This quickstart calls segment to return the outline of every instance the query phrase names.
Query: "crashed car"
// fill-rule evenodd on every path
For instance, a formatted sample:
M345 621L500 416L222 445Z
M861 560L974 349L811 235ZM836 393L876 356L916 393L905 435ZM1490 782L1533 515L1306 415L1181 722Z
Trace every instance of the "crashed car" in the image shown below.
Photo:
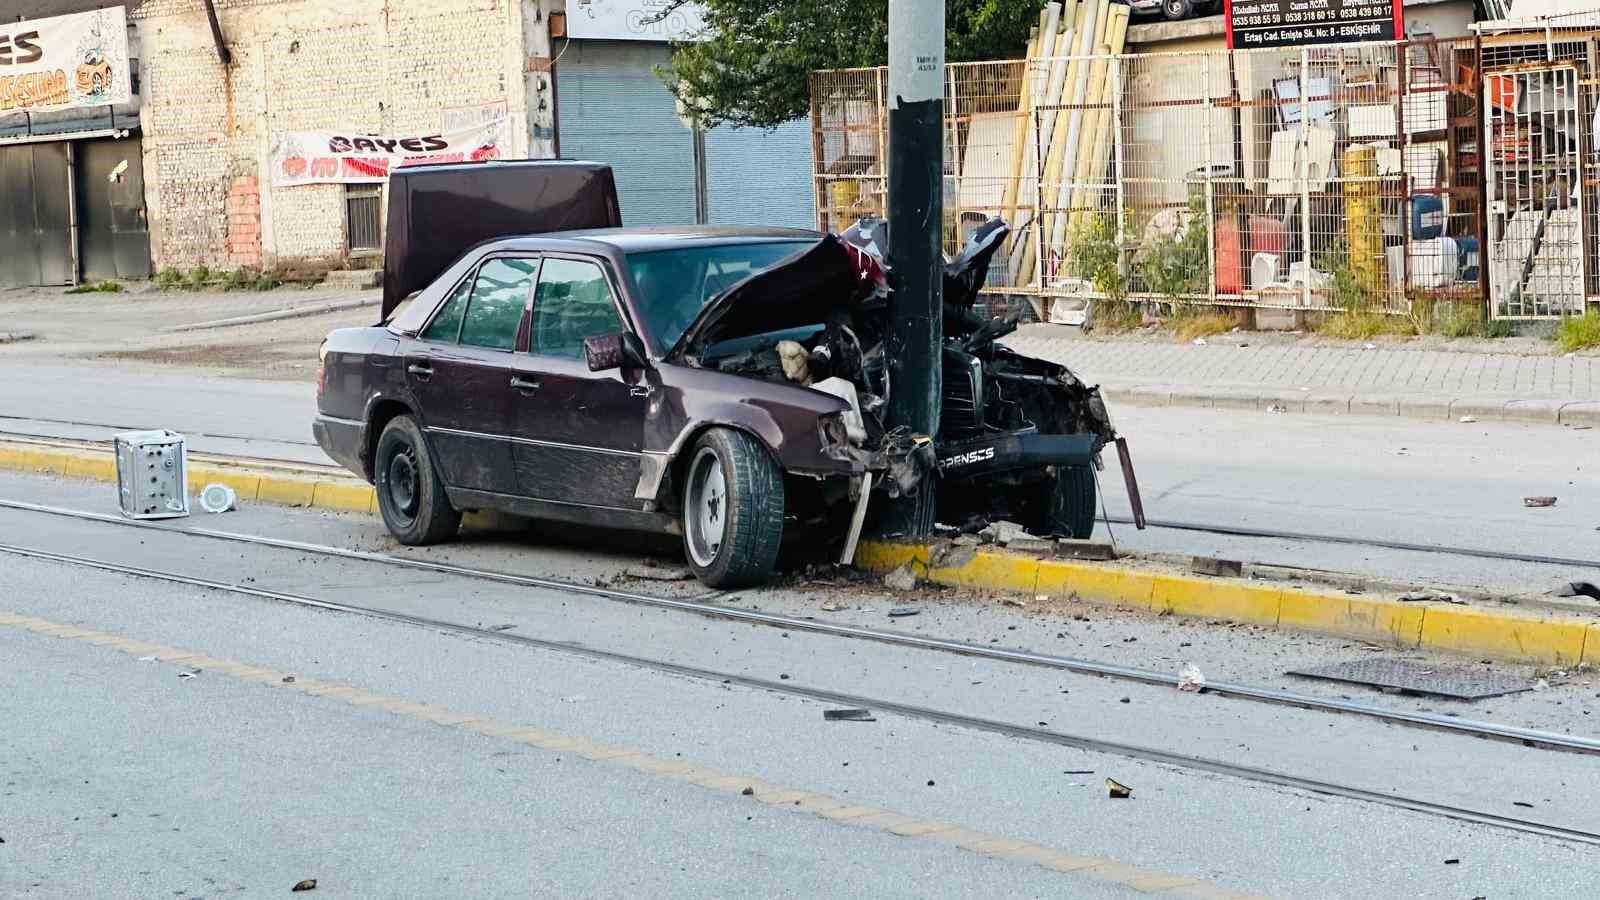
M885 352L892 267L882 250L886 223L864 223L839 236L792 229L705 227L580 229L493 238L469 248L375 327L336 330L324 341L314 434L328 455L374 483L384 524L404 544L428 544L452 537L465 510L494 509L536 518L680 535L691 570L711 587L744 587L768 578L786 535L836 538L848 562L875 498L935 489L939 521L970 529L1007 518L1035 534L1087 537L1093 528L1098 456L1116 436L1099 394L1059 365L1019 355L996 342L1016 325L975 313L978 288L1008 229L996 219L980 229L945 274L942 423L937 435L908 434L883 420L892 388Z

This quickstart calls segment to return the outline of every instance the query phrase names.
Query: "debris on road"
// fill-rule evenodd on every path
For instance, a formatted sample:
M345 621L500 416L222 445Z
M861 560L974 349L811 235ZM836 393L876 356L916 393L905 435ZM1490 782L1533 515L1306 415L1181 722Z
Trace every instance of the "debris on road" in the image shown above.
M1009 549L1021 552L1042 554L1053 552L1054 548L1054 541L1048 539L1029 537L1013 539L1005 545Z
M1476 417L1471 415L1464 415L1460 417L1459 422L1463 424L1467 424L1476 423L1477 421Z
M19 331L15 332L0 332L0 344L7 344L32 340L36 338L36 333L25 331Z
M920 614L920 609L915 607L896 607L889 610L888 615L891 617L906 617Z
M753 787L746 786L741 792L741 796L754 796L754 791Z
M1064 770L1062 774L1075 775L1083 775L1094 774L1094 770Z
M1566 582L1555 590L1555 596L1564 597L1584 596L1600 601L1600 588L1591 582L1581 581Z
M623 576L640 580L669 581L680 581L689 580L694 577L692 572L684 567L663 566L647 560L642 566L631 566L624 569Z
M1109 799L1130 799L1132 796L1132 788L1117 781L1106 777L1105 782L1108 792Z
M291 684L296 682L296 675L290 674L285 676L281 679L281 683Z
M1012 522L1003 520L989 524L978 532L979 540L1006 546L1016 540L1028 538L1028 532L1021 526Z
M908 562L884 576L883 581L886 587L898 591L910 591L915 589L917 585L917 578L913 570L912 564Z
M237 496L234 490L226 484L218 483L209 483L202 489L199 500L201 507L209 513L219 514L236 509Z
M1241 561L1221 559L1203 556L1194 556L1191 561L1191 571L1197 574L1220 577L1243 577L1243 565Z
M1514 801L1513 805L1526 808L1533 808L1534 805L1532 803L1523 801Z
M138 657L136 661L145 662L152 662L157 661L158 657L152 655L150 656L146 656Z
M833 600L823 602L820 609L825 612L837 612L846 608Z
M1287 408L1283 405L1274 403L1268 406L1265 411L1268 413L1278 414L1287 413Z
M1451 594L1428 589L1422 589L1401 594L1398 598L1400 602L1443 602L1458 605L1466 605L1466 601Z
M1187 664L1179 671L1177 687L1180 691L1197 693L1202 691L1207 683L1205 677L1195 664Z
M1524 505L1529 508L1544 508L1553 507L1557 501L1557 497L1553 496L1531 496L1523 498Z
M829 721L850 721L871 722L876 721L870 710L862 708L843 708L839 709L828 709L823 711L823 719Z
M199 675L199 670L183 672L178 673L178 678L183 679L195 678Z
M1444 860L1444 865L1455 865L1460 863L1460 858L1451 858Z
M292 888L290 892L302 892L315 890L317 886L317 879L303 879L295 884Z
M1095 561L1107 561L1116 559L1116 552L1110 543L1062 538L1055 541L1054 554L1056 558L1081 559Z
M1011 597L1007 597L1002 600L1002 605L1014 607L1023 608L1027 607L1027 602L1019 598Z

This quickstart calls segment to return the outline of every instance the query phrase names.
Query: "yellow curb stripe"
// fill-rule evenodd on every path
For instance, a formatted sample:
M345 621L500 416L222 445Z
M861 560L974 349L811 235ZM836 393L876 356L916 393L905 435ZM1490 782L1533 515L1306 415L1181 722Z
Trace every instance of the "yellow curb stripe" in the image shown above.
M1491 656L1513 661L1568 665L1584 660L1600 663L1600 624L1507 611L1464 608L1452 605L1419 605L1308 589L1252 583L1239 580L1170 574L1085 562L1037 559L1000 551L982 550L958 567L929 566L934 551L928 545L876 541L862 543L855 564L870 571L888 571L909 563L920 577L941 584L1077 598L1191 616L1287 628L1390 643Z
M609 747L584 738L513 725L341 684L310 681L288 685L307 695L340 699L354 706L368 706L469 733L524 742L556 752L575 750L579 755L621 765L640 772L720 791L752 792L755 801L909 839L930 840L959 847L995 859L1033 864L1050 871L1075 872L1140 891L1191 890L1190 896L1231 896L1220 888L1188 877L1139 869L1112 861L1077 856L1053 847L970 830L954 823L905 815L870 806L848 805L836 798L806 790L773 785L759 779L724 774L681 760L656 757L641 751ZM244 681L279 680L284 675L277 670L156 645L118 635L0 611L0 624L62 639L115 648L129 655L154 648L169 662L191 661L195 666ZM1196 889L1211 890L1210 894L1192 893Z

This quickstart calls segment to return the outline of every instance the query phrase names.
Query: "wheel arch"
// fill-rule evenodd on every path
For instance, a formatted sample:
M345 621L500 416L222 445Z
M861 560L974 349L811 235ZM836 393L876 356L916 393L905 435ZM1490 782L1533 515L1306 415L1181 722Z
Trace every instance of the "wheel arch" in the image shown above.
M375 461L377 448L380 437L390 421L402 415L415 415L414 411L410 405L403 401L389 397L378 397L371 402L367 411L362 450L362 464L369 482L376 482Z
M671 504L671 513L681 519L684 487L693 449L705 434L715 429L723 429L742 433L750 437L769 457L780 470L785 470L781 458L768 441L756 429L745 423L732 421L706 421L697 423L686 429L670 452L666 467L666 476L662 487Z

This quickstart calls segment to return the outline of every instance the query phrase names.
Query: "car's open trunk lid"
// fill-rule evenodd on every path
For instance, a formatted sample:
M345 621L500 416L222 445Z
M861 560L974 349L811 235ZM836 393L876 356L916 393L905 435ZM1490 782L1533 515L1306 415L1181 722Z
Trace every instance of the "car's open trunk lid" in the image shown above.
M404 298L426 286L472 246L489 239L511 235L618 226L622 224L611 167L591 162L558 160L538 161L515 161L413 166L396 169L390 175L381 321L385 321Z

